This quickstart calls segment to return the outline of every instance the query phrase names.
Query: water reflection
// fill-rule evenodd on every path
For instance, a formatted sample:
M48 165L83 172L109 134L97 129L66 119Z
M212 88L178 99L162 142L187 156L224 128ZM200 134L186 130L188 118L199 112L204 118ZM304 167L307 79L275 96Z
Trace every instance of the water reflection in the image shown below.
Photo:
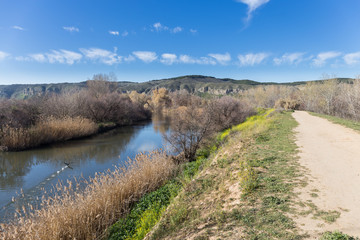
M95 172L102 172L111 169L127 160L128 157L133 158L139 151L149 151L163 147L163 143L161 133L168 131L169 125L164 116L157 116L152 123L146 123L135 126L124 127L90 138L77 140L22 152L18 152L0 153L0 220L11 215L16 205L35 201L36 197L40 197L43 193L43 189L51 189L57 182L80 177L86 178L94 176ZM17 195L22 189L24 190L24 196L17 198L15 203L11 202L12 197ZM64 163L70 163L70 168Z
M64 165L64 161L70 163L73 165L81 165L88 161L93 160L97 163L101 164L106 162L114 156L119 156L134 135L142 129L138 127L125 127L88 139L72 141L60 144L56 144L43 148L20 152L12 152L0 153L0 191L9 187L21 187L23 184L24 178L34 166L45 163L50 163L54 168L58 168Z
M170 127L170 122L171 124L170 117L168 116L166 116L160 113L159 113L155 115L154 115L152 120L154 129L155 132L159 133L164 134L169 131Z

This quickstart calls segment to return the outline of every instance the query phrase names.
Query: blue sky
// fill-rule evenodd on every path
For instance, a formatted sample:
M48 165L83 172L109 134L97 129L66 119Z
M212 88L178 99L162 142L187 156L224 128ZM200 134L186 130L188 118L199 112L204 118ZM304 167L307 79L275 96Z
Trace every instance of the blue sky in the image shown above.
M325 73L342 77L354 77L360 74L360 0L354 0L160 0L71 0L0 0L0 84L24 83L79 82L91 78L94 74L114 72L119 81L144 81L185 75L196 74L227 78L282 82L319 79Z

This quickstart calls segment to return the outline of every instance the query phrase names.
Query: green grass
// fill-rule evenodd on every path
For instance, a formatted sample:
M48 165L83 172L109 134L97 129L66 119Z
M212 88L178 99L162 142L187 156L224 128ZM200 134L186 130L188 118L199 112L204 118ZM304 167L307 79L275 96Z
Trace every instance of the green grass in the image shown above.
M322 235L320 239L321 240L359 240L359 238L355 238L338 231L334 231L336 232L327 232Z
M357 131L360 131L360 122L353 120L346 119L338 117L322 114L311 112L309 112L311 115L321 117L326 119L330 121L331 122L342 125L349 128L353 129Z
M250 177L242 172L240 174L240 182L245 178L247 183L252 187L243 189L243 207L233 210L230 216L235 221L245 227L246 239L303 239L306 235L301 235L298 231L295 223L289 216L292 200L295 196L293 189L300 185L298 166L296 159L297 146L295 144L292 129L297 126L296 121L291 117L291 113L286 112L277 114L271 119L256 123L262 131L253 131L254 135L250 137L244 153L240 161L240 165L246 165L246 169L252 169L254 177ZM261 123L268 127L262 128L261 129Z
M240 154L234 152L227 156L218 157L215 165L208 166L213 170L217 168L217 174L208 173L192 181L168 211L160 223L160 227L154 232L150 239L160 239L165 236L172 237L184 236L197 230L197 226L209 225L205 232L198 235L199 239L206 239L213 234L214 229L210 226L216 226L216 231L220 231L223 238L229 237L233 229L241 226L245 239L303 239L306 235L301 235L298 231L295 223L289 216L292 200L295 195L292 190L301 183L297 179L300 175L295 155L297 147L294 142L293 129L297 124L289 113L276 113L272 110L259 111L259 115L248 118L246 122L234 127L229 131L224 131L220 136L221 140L227 139L229 143L228 149L233 149L231 144L236 144L240 141L244 143ZM226 192L227 188L221 190L223 179L234 177L230 174L220 176L222 172L230 173L234 166L233 163L238 164L238 176L236 180L240 181L240 187L242 191L242 199L240 205L233 206L231 210L224 211L221 197L214 201L210 198L215 198L220 194ZM203 207L210 214L199 213Z
M115 240L143 239L146 235L160 219L163 213L171 202L178 194L183 187L188 184L201 169L205 163L210 150L202 149L199 153L196 161L183 164L177 176L173 179L157 190L146 195L142 198L132 208L130 213L124 218L120 220L108 229L108 240ZM177 215L172 216L172 220L175 224L187 214L187 209L180 208ZM205 182L201 184L208 185L211 183Z

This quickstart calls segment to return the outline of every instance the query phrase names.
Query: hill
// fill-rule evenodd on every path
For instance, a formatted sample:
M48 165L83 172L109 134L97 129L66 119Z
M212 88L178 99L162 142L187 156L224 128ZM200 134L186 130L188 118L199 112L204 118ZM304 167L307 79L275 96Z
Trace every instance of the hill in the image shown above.
M306 84L306 82L300 82L280 83L270 82L264 83L251 80L236 80L228 78L217 78L209 76L195 75L190 75L186 76L182 76L168 79L154 80L139 83L137 82L131 82L125 81L117 82L119 92L127 92L134 91L147 93L156 88L166 88L170 91L180 90L184 89L192 93L207 93L221 95L236 93L260 85L283 85L294 86ZM25 99L34 96L39 96L51 93L60 93L70 91L78 91L87 87L86 85L86 81L78 83L68 83L46 84L24 84L4 85L0 85L0 98L8 98ZM340 81L344 82L351 83L353 79L345 78L341 78Z

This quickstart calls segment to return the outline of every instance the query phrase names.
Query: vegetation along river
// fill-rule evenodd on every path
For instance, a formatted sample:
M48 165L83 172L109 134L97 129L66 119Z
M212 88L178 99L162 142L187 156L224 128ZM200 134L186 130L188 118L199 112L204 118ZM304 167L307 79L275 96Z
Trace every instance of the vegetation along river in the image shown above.
M51 190L59 181L64 182L75 179L87 179L94 176L96 172L102 172L120 165L124 163L129 157L133 158L138 152L151 151L165 146L162 137L162 133L168 131L169 127L168 121L160 118L154 118L152 122L143 123L132 126L123 127L89 138L81 139L20 152L0 152L0 222L5 222L14 216L15 210L25 204L36 204L45 191Z

